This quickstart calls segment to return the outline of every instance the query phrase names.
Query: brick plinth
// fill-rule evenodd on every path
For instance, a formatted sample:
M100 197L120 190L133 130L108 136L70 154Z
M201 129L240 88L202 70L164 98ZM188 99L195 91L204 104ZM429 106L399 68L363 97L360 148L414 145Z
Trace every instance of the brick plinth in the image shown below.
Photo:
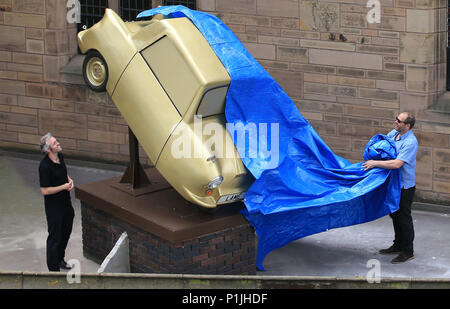
M83 251L85 256L99 263L104 259L124 231L128 233L130 250L130 268L132 272L139 273L218 274L256 274L256 256L254 231L248 224L244 224L186 240L173 242L165 240L151 233L123 221L107 213L92 207L82 201L82 212Z
M164 179L152 168L145 171L152 182L152 186L136 195L132 195L121 189L119 183L121 176L75 187L75 195L81 202L83 250L85 256L99 263L103 261L123 232L127 233L129 240L130 268L132 272L143 273L202 274L239 274L243 275L256 274L256 238L254 230L238 211L244 207L241 203L227 204L214 213L206 213L186 201L170 186L164 188Z

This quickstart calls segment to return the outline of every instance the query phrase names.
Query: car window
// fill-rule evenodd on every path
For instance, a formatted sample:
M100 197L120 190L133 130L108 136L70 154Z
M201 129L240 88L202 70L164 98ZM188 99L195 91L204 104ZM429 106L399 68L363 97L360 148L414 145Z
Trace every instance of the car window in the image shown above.
M177 109L182 117L188 108L200 86L199 82L187 63L186 56L182 54L168 37L166 35L140 52Z
M222 87L214 88L207 91L204 95L198 107L197 111L197 115L201 115L205 117L224 113L226 96L228 90L228 86L224 86Z

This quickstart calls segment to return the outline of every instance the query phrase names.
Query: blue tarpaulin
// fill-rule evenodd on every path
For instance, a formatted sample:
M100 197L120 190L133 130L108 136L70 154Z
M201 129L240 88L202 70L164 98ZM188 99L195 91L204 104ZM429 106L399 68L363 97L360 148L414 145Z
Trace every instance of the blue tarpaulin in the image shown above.
M294 103L277 83L251 55L230 29L218 18L208 13L190 10L182 6L168 6L145 11L139 14L137 18L161 14L169 18L188 17L204 36L230 75L231 82L227 95L225 111L227 122L247 128L257 128L257 130L248 130L245 147L237 147L243 162L256 179L245 196L243 214L254 228L258 237L257 267L263 271L263 261L268 253L294 240L330 229L358 224L374 220L391 213L397 210L400 198L400 173L396 170L390 170L375 168L364 172L361 163L353 164L347 160L333 153L308 122L301 114ZM380 134L373 137L365 147L363 155L364 159L396 159L395 143L388 137Z

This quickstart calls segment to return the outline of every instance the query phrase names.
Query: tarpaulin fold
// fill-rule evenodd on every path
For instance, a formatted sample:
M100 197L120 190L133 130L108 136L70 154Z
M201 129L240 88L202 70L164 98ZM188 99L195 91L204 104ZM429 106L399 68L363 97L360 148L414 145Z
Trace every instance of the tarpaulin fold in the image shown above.
M225 111L227 122L248 128L245 147L237 148L244 164L257 179L246 194L243 214L254 228L258 237L257 267L263 271L263 261L268 253L294 240L330 229L372 221L397 210L400 197L400 175L398 170L392 170L375 168L367 171L362 170L362 163L352 163L334 153L302 115L294 103L279 85L253 57L235 35L219 18L204 12L190 10L183 6L168 6L145 11L139 14L138 18L162 13L169 18L188 17L204 36L230 75L231 81L227 95ZM363 152L364 159L379 159L383 160L396 158L395 143L385 135L376 135L368 143ZM258 143L252 143L256 138Z

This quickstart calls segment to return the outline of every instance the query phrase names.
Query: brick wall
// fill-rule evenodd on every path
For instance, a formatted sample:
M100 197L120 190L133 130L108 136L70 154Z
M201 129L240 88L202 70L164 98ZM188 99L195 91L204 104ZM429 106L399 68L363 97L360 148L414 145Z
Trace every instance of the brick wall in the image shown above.
M416 173L417 179L417 199L448 204L450 200L450 114L429 111L431 107L445 90L446 61L447 9L445 0L381 0L381 24L368 24L366 0L315 1L311 0L197 0L198 9L218 15L236 34L249 50L287 92L301 112L336 153L353 161L362 161L362 151L369 138L378 133L385 133L393 128L393 120L400 111L408 110L416 114L417 122L415 131L420 143ZM59 71L76 53L76 27L66 23L66 2L62 0L0 0L0 147L37 151L39 137L49 131L59 137L66 154L95 159L128 161L127 126L107 94L94 93L81 84L73 83ZM142 151L142 162L152 164Z
M82 202L82 221L83 251L84 255L100 264L110 251L122 233L126 230L129 240L130 267L131 272L140 273L215 274L242 275L256 274L256 240L253 228L247 224L219 231L184 241L171 242L163 239L151 233L138 228Z

